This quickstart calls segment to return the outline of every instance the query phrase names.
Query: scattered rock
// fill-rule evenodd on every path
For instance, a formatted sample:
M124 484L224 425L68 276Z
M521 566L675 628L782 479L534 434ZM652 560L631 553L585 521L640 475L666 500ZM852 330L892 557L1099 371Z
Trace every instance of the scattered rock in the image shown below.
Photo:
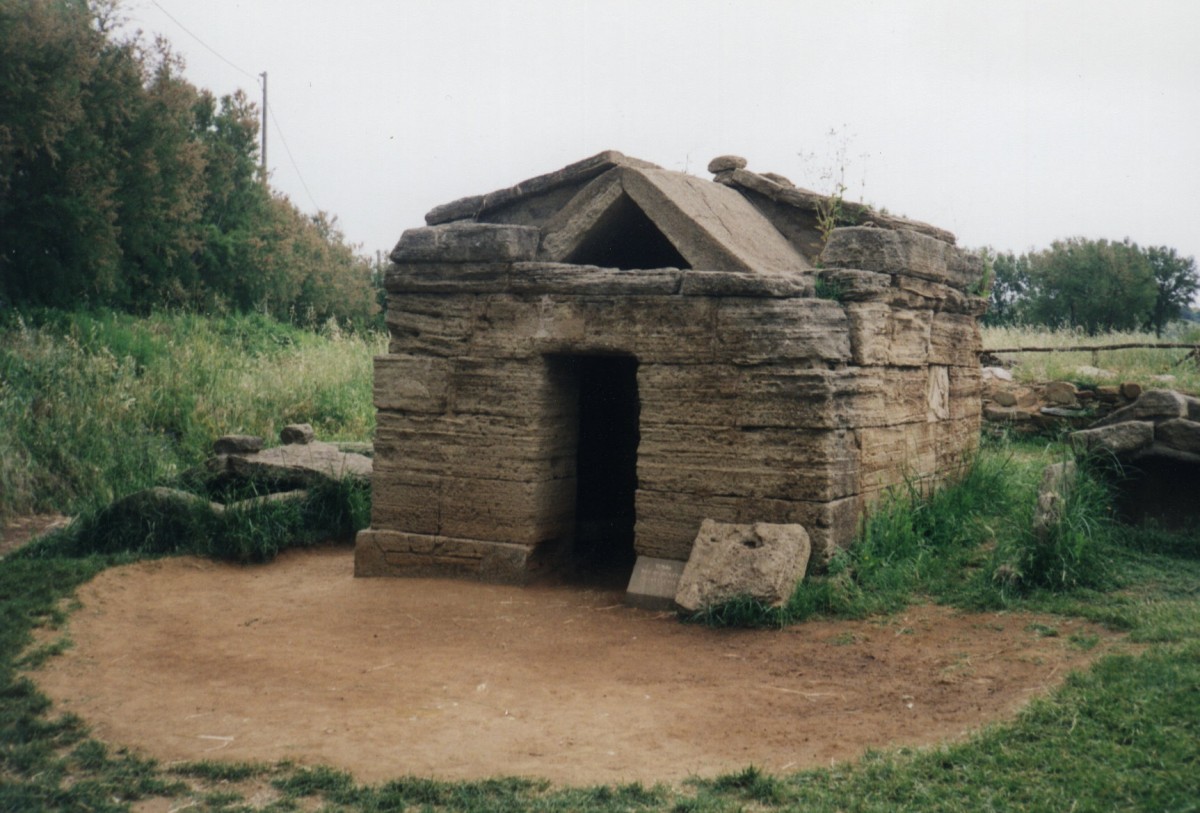
M1172 383L1176 381L1176 376L1169 374L1159 374L1151 376L1151 379L1157 382L1166 383Z
M1022 422L1032 420L1032 414L1024 409L992 406L984 406L983 412L985 419L995 422Z
M1077 408L1055 407L1043 407L1039 410L1041 414L1053 417L1068 418L1078 418L1087 417L1089 413L1087 410Z
M240 453L256 453L264 447L264 439L256 436L242 435L226 435L217 439L213 445L214 454L221 455Z
M1142 388L1139 384L1132 382L1125 382L1120 385L1120 394L1125 398L1129 400L1136 400L1142 393Z
M315 434L312 426L306 422L302 424L290 424L284 427L280 433L280 439L282 443L286 445L299 444L309 444L314 440Z
M152 514L173 513L183 510L206 509L218 514L226 509L222 504L210 501L205 497L185 491L164 487L154 487L130 494L113 502L108 510L124 511L131 510L140 514Z
M1154 440L1154 424L1147 421L1126 421L1120 423L1074 432L1070 437L1073 446L1078 453L1086 453L1098 450L1104 450L1115 455L1128 454L1150 445Z
M1069 406L1077 404L1077 389L1073 383L1066 381L1054 381L1045 385L1044 391L1044 395L1047 401L1053 404L1061 406Z
M770 172L761 173L761 177L788 188L795 188L795 184L786 177L776 173Z
M1105 426L1126 421L1135 421L1147 419L1170 419L1186 417L1190 408L1188 402L1182 394L1169 390L1146 390L1134 403L1113 412L1096 423L1095 426ZM1121 388L1124 393L1126 384Z
M747 160L741 156L731 155L722 155L711 160L707 168L710 173L716 173L729 171L746 168Z
M982 375L984 380L993 379L1009 382L1013 381L1013 374L1008 370L1002 367L996 366L988 366L982 368Z
M1181 418L1162 422L1155 427L1155 440L1171 448L1184 452L1195 454L1200 454L1200 422Z
M741 596L750 596L772 606L780 606L789 598L798 582L803 579L811 551L809 536L803 526L796 524L728 524L705 519L702 523L680 581L675 600L683 609L693 612Z
M1114 372L1089 365L1076 367L1075 374L1081 377L1097 380L1105 380L1117 377Z
M255 454L227 454L209 461L208 470L213 473L224 473L267 481L306 486L329 480L340 480L347 477L369 479L373 466L371 458L356 454L342 452L333 444L315 441L310 443L275 447Z
M998 405L1002 407L1013 407L1017 405L1018 401L1017 395L1009 390L997 390L992 396L993 401Z

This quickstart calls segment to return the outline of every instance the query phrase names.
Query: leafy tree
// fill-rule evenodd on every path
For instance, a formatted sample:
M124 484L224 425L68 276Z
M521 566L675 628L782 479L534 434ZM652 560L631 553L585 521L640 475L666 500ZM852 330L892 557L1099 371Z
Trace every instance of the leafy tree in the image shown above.
M1144 324L1157 295L1154 273L1144 253L1128 239L1122 242L1072 238L1054 242L1050 248L1029 256L1030 291L1028 307L1028 321L1055 327L1059 326L1080 327L1090 335L1103 331L1137 329Z
M1147 325L1155 330L1156 336L1160 337L1167 322L1182 317L1195 296L1200 290L1200 278L1194 257L1179 257L1175 249L1164 247L1151 247L1144 252L1153 274L1157 289L1157 295L1149 314Z
M1031 284L1029 258L1025 255L1018 255L1009 252L996 254L991 261L992 282L989 294L989 309L982 319L985 324L994 326L1019 324L1023 319Z
M106 305L141 312L166 305L209 310L259 310L304 324L336 319L363 325L377 310L370 263L348 246L334 219L322 212L311 218L271 190L258 169L257 112L242 92L217 100L185 81L182 62L161 38L146 48L137 39L118 40L119 0L0 0L0 299L49 306Z

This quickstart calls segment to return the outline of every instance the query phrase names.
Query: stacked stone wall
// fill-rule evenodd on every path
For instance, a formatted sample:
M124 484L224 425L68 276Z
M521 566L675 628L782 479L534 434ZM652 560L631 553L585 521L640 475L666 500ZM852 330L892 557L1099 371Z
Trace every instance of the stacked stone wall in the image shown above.
M372 527L359 535L355 571L361 575L455 573L522 581L568 542L574 521L576 403L553 359L565 355L614 354L635 356L640 407L635 539L638 555L686 560L702 520L803 524L818 558L851 541L863 507L883 490L911 478L929 478L954 470L976 446L980 422L979 299L970 294L980 275L979 261L930 235L876 228L836 229L826 247L820 279L827 298L816 297L813 274L766 277L740 271L662 269L625 271L536 261L536 227L463 222L405 232L387 278L389 354L376 359L376 466Z

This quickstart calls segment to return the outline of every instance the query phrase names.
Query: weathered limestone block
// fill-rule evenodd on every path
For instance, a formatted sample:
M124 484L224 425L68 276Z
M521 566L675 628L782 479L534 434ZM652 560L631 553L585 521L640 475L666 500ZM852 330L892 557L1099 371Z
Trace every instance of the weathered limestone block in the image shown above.
M900 424L928 420L931 375L927 368L849 367L837 370L813 369L788 363L744 366L725 364L701 365L640 365L638 373L642 423L710 426L833 429ZM979 412L980 375L977 368L945 368L949 380L948 417L961 418Z
M900 366L923 366L931 362L931 335L934 319L933 312L925 310L894 309L880 302L849 303L845 306L853 363L863 366L895 365ZM947 363L949 359L935 359L939 363Z
M559 263L520 263L514 264L507 291L523 295L558 294L593 296L671 295L679 291L683 272L676 269L625 270Z
M1068 381L1053 381L1047 383L1043 389L1043 395L1049 403L1064 406L1070 406L1077 405L1078 391L1073 383Z
M297 444L308 444L314 441L315 435L313 427L307 423L302 423L298 424L290 424L283 427L280 432L280 442L286 445Z
M845 302L872 301L887 301L892 291L893 277L889 274L861 270L838 268L824 268L819 273L819 277L834 295L838 301Z
M580 186L589 180L617 166L630 166L650 168L658 168L654 164L624 155L617 151L610 150L599 153L555 171L532 178L515 185L483 195L467 197L436 207L425 215L426 224L431 225L489 215L494 210L509 207L520 202L566 187L572 196Z
M551 428L547 421L576 414L577 386L563 368L550 359L538 356L531 359L512 360L465 357L457 360L450 378L448 410L458 415L475 414L520 419L520 424L531 419L540 422L534 431L553 433L560 431L560 423Z
M535 482L445 477L442 482L442 497L439 528L442 535L473 539L486 539L515 544L537 545L548 540L561 539L569 535L573 525L576 482L573 478Z
M521 420L506 416L463 414L436 416L380 411L377 416L376 447L379 455L394 459L410 472L431 474L442 473L453 476L538 481L573 475L574 427L567 421L545 420L533 415ZM381 458L380 467L388 465Z
M851 268L897 274L904 274L949 285L961 291L973 289L982 281L983 265L979 257L960 250L946 242L911 230L891 230L869 227L847 227L833 230L822 254L822 261L825 266Z
M392 264L385 273L384 286L388 293L397 296L412 294L476 294L501 293L509 289L509 278L513 265L509 263L474 263L425 262L419 263Z
M860 454L860 475L859 484L862 491L873 491L897 485L909 478L923 479L948 475L965 454L976 447L979 427L979 417L916 423L895 426L863 428L857 431Z
M817 431L801 433L785 429L758 429L750 431L726 428L679 425L650 425L643 423L638 451L638 482L641 487L659 491L674 491L700 495L724 495L774 499L823 501L852 495L857 487L857 449L853 433L842 431Z
M355 557L355 577L386 576L439 577L450 576L476 578L490 582L519 584L527 582L537 572L533 552L528 546L433 535L414 534L388 529L371 528L359 532L356 538Z
M330 480L340 480L344 478L370 479L372 472L372 459L361 455L341 452L334 444L315 441L308 444L279 446L256 453L238 453L219 456L208 461L208 469L214 473L228 472L238 476L297 483L307 485Z
M748 272L713 270L684 270L682 274L682 280L679 293L686 296L769 298L793 298L813 296L815 289L813 274L765 275Z
M931 422L950 419L951 388L948 367L936 365L931 365L928 369L928 381L926 403L926 421Z
M726 298L717 301L716 348L719 357L736 364L758 364L797 359L831 362L848 362L851 356L846 315L839 303L817 299L754 299Z
M1107 424L1100 427L1074 432L1070 435L1072 446L1077 452L1084 453L1101 450L1117 455L1124 455L1149 446L1154 440L1154 424L1150 421L1129 420L1115 424Z
M437 534L439 530L439 517L441 498L441 475L424 472L411 472L400 462L391 457L380 457L372 483L371 527L425 534Z
M1155 427L1155 441L1184 452L1200 454L1200 422L1186 419L1173 419L1162 422Z
M747 165L747 161L744 157L733 155L722 155L714 158L710 161L707 167L708 172L713 173L723 172L738 169L742 169Z
M397 264L418 263L500 263L535 259L540 238L540 229L528 226L467 222L455 222L442 225L422 227L406 230L389 257Z
M395 355L375 356L374 363L374 405L379 410L394 410L416 413L441 414L446 410L451 376L456 363L448 358L433 356Z
M1135 402L1123 408L1116 410L1094 424L1093 428L1107 426L1127 421L1152 420L1167 420L1188 417L1188 402L1182 394L1171 390L1156 389L1142 392Z
M261 450L265 444L262 437L246 435L225 435L214 441L213 452L217 455L224 455L238 453L255 453Z
M934 313L930 329L930 338L928 363L967 367L979 369L979 351L982 345L980 329L976 318L972 315L944 312Z
M773 606L783 606L803 577L811 554L809 538L803 526L756 523L749 525L733 525L706 519L701 525L679 585L675 600L683 609L694 612L742 596L749 596Z
M474 296L414 295L389 297L386 321L390 335L389 354L398 354L454 356L466 353L482 306Z
M714 339L713 328L715 302L706 298L665 296L607 297L567 297L544 295L540 297L520 298L499 296L488 298L473 337L472 355L517 358L556 353L629 353L646 363L678 361L698 363L712 360Z
M783 524L800 524L808 531L813 553L821 561L826 560L836 548L848 545L856 532L861 502L857 496L831 502L788 501L742 497L700 496L684 493L662 492L639 488L636 498L637 521L635 531L637 552L641 555L684 561L688 558L699 526L706 517L729 523L749 523L761 521Z

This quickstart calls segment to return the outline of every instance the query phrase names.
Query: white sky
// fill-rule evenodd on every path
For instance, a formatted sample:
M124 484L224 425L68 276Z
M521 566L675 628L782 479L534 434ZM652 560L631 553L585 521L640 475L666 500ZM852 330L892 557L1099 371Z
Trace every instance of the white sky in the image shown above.
M130 26L165 35L186 59L189 80L220 95L240 87L260 99L254 75L268 70L271 122L268 149L273 184L307 212L320 208L337 215L348 238L366 253L391 249L404 228L421 225L426 210L455 198L502 188L609 148L706 178L709 159L725 152L747 156L750 170L779 172L802 186L828 193L839 150L846 155L847 196L953 230L963 246L1023 251L1074 235L1173 246L1185 255L1200 256L1200 5L1196 0L817 0L125 0ZM188 31L239 69L216 57Z

